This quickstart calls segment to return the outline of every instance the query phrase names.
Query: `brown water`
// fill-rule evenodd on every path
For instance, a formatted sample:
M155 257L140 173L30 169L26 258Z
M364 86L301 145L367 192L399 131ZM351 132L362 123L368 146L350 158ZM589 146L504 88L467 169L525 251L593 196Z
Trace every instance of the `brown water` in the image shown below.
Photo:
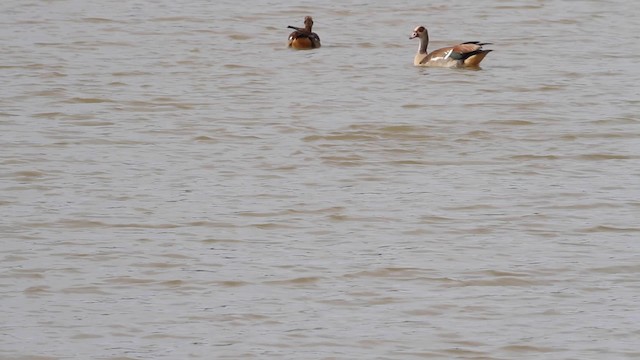
M0 5L1 156L0 161L1 306L0 359L640 359L640 115L639 30L635 3L626 1L449 1L433 6L422 1L368 2L167 1L4 0ZM472 39L494 43L481 71L414 68L411 63L418 44L407 37L417 24L429 27L434 48ZM287 25L301 25L304 15L313 15L324 46L317 51L297 52L286 49Z

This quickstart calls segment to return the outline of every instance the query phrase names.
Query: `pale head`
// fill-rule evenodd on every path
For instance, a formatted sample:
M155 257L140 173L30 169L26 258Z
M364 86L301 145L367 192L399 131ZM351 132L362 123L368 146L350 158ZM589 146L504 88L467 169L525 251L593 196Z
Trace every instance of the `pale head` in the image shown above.
M428 38L428 34L427 29L423 26L419 26L415 28L411 36L410 35L410 39L412 39L417 37L422 39L427 38Z

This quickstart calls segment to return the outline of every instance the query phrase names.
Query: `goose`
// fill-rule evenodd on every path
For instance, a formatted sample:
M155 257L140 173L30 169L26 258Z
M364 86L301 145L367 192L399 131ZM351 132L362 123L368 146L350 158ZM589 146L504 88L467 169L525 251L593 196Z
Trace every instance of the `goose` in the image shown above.
M414 58L414 66L438 67L461 68L478 68L480 63L491 50L485 50L481 47L492 43L483 43L476 41L465 42L452 46L437 49L429 53L427 51L429 40L429 36L426 27L422 26L418 26L414 30L409 39L420 38L418 51Z
M289 35L288 42L288 46L292 48L299 49L310 49L319 48L321 45L319 36L316 33L312 32L313 20L311 16L306 16L304 19L304 28L300 28L292 26L287 27L295 30Z

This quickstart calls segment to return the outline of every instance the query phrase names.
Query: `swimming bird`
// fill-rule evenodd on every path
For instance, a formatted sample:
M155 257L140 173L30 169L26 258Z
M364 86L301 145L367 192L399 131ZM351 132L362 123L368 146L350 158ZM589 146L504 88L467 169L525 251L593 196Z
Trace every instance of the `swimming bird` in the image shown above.
M428 53L427 49L429 42L429 37L427 29L423 26L417 26L414 30L409 39L419 38L420 42L418 51L414 58L414 66L444 67L457 68L478 68L480 63L491 50L485 50L481 47L492 43L483 43L476 41L465 42L457 45L441 48Z
M292 26L287 27L295 30L289 35L288 42L288 46L297 49L308 49L319 48L321 45L319 36L316 33L312 32L313 20L311 16L306 16L304 19L304 28L300 28Z

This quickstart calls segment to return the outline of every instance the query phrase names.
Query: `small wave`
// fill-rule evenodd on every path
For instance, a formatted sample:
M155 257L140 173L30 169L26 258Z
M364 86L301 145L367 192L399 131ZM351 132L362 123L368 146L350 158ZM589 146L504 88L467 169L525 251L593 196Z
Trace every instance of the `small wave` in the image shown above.
M100 98L87 98L75 97L64 101L67 103L105 103L114 102L113 100Z

